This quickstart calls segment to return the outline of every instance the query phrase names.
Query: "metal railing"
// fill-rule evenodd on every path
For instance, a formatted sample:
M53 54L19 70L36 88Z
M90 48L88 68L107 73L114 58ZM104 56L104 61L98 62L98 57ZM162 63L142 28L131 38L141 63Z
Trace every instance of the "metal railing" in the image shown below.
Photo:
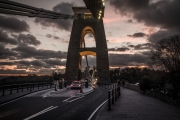
M54 83L51 82L42 82L38 83L30 83L18 84L4 85L0 86L0 91L2 91L2 96L5 96L5 92L8 91L9 91L9 94L12 94L14 89L16 92L17 93L21 91L22 92L26 89L28 91L32 92L32 89L33 91L35 87L38 89L40 89L40 87L43 88L44 86L48 87L48 85L51 89L52 88L52 84Z
M113 86L112 85L114 84L110 83L102 83L98 82L98 84L99 86L107 89L111 89Z
M116 100L117 102L117 100L120 96L121 95L120 92L120 86L116 85L118 84L113 84L114 87L108 91L108 110L111 111L111 104L113 104L114 106L115 102Z
M113 104L114 106L115 102L116 100L117 102L117 98L119 98L121 94L120 89L120 85L119 85L116 83L111 84L113 83L98 83L99 86L106 89L110 89L108 91L108 110L111 111L111 104Z

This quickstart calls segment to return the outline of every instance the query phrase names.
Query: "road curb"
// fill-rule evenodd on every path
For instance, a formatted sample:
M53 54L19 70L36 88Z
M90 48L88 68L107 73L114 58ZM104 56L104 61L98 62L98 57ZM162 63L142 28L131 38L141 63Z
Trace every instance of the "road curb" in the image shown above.
M82 95L86 95L94 91L94 89L95 88L91 87L93 89L87 92L79 93L76 94Z

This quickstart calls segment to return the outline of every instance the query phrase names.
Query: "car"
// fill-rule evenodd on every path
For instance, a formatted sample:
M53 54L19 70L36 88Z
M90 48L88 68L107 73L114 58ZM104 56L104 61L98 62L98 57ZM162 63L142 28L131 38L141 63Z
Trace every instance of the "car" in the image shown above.
M83 85L81 81L76 81L78 80L74 81L73 81L70 86L71 86L71 89L77 88L75 89L80 89L84 86Z
M134 84L137 86L139 86L139 83Z

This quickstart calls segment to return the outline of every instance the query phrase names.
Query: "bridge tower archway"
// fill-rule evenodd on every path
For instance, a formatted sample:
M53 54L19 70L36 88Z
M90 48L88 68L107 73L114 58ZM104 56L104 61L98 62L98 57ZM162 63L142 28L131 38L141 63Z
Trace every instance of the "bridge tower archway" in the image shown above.
M82 16L80 18L74 19L69 44L67 57L66 68L66 77L69 82L71 82L77 78L80 70L81 70L81 64L82 56L85 55L92 55L96 56L96 65L98 80L100 82L110 82L109 77L109 67L108 52L105 34L103 20L101 19L96 19L92 17L88 17L86 17L87 13L90 16L90 11L86 8L73 7L74 14ZM94 37L96 46L87 48L88 47L83 47L84 43L84 37L87 33L91 33Z

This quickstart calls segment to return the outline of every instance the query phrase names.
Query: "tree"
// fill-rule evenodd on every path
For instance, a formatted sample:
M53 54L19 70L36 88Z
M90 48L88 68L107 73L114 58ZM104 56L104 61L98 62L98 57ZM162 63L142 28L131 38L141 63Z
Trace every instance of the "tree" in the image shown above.
M147 77L145 76L141 78L139 86L141 91L143 91L145 93L146 90L150 90L151 88L151 80Z
M153 66L157 67L155 68L160 68L161 70L165 70L169 72L180 71L180 36L178 35L173 35L175 36L171 36L168 38L162 39L158 42L157 43L155 47L155 50L153 51L152 52L150 65Z

